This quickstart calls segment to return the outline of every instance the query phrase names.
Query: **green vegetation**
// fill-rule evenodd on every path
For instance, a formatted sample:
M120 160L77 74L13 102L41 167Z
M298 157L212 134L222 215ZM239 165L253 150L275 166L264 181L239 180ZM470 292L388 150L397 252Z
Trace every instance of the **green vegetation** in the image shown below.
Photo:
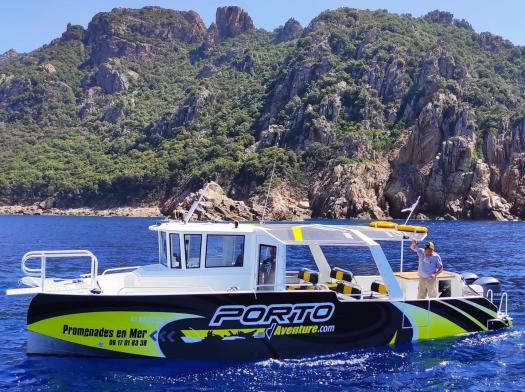
M525 50L494 39L497 50L484 49L480 36L468 28L432 23L422 19L377 12L342 9L320 14L301 38L276 45L272 43L273 33L261 31L232 38L216 45L207 56L198 52L203 34L194 32L195 40L142 33L148 29L131 28L125 10L105 15L114 35L93 36L74 25L70 31L79 39L58 39L34 52L0 63L0 204L31 203L53 196L61 206L155 202L183 189L190 179L214 177L225 187L238 187L248 196L262 192L276 158L276 176L296 187L303 187L332 160L343 163L364 162L383 155L415 120L405 108L424 98L426 90L417 85L430 54L440 50L445 54L435 56L439 72L428 76L426 83L435 83L435 92L454 95L473 111L479 140L501 128L502 122L515 121L524 111ZM105 60L113 70L126 79L128 85L110 93L101 89L100 64L95 60L104 50L102 43L112 38L135 49ZM270 123L286 130L281 147L251 148ZM137 18L153 31L165 22L163 12L145 10ZM480 146L475 151L476 158L484 158ZM89 34L96 45L81 39Z

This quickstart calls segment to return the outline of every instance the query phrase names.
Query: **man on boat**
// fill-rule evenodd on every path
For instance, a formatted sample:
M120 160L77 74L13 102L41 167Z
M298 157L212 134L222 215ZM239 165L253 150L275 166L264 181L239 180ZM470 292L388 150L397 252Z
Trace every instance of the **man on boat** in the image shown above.
M419 258L418 273L419 277L418 298L423 299L427 297L434 298L438 296L438 288L437 275L442 272L443 268L441 257L435 251L435 246L433 242L427 242L424 248L418 248L416 240L412 240L411 249L416 252Z

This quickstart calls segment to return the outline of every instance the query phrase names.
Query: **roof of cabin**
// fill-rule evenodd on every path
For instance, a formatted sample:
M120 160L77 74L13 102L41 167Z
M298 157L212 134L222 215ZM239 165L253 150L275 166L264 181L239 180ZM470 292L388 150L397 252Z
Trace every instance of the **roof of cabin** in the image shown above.
M321 244L366 246L370 245L370 241L401 241L403 237L423 240L427 234L407 233L392 229L375 228L363 225L338 225L312 224L300 222L296 223L240 223L237 228L233 222L192 222L186 223L179 221L166 221L150 226L150 230L171 232L229 234L244 234L256 232L265 233L282 243L288 245L298 245Z

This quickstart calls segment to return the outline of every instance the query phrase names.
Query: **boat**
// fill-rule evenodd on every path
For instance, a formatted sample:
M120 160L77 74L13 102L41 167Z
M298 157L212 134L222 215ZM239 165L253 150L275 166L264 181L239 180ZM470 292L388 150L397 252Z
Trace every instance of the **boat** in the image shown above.
M20 283L25 286L7 290L8 295L33 295L27 314L27 354L109 357L175 358L185 360L254 360L342 351L360 347L408 344L412 342L512 327L512 319L507 312L507 294L501 291L496 279L466 277L457 272L443 271L438 275L440 297L417 299L418 272L403 270L403 248L410 238L422 242L429 232L420 228L412 230L410 226L310 224L304 222L284 223L195 222L167 220L149 226L158 238L158 261L149 265L111 268L99 273L97 256L86 250L30 251L20 261L23 274ZM91 271L72 278L58 278L47 275L47 266L71 257L87 259ZM316 268L291 270L287 268L287 256L297 245L311 254ZM325 251L330 246L344 247L350 261L342 268L329 265ZM400 270L394 271L380 244L395 242L401 251ZM373 274L352 272L352 254L368 254Z

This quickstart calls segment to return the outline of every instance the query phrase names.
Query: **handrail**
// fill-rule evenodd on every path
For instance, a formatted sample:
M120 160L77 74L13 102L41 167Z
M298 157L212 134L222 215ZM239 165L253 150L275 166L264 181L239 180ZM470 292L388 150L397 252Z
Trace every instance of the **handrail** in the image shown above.
M498 313L500 314L507 315L508 307L508 297L507 292L503 292L501 295L498 309ZM504 312L502 312L502 306L504 303Z
M46 263L48 258L61 258L84 257L89 257L91 260L91 271L90 275L91 279L91 288L93 289L97 288L98 259L92 252L85 250L57 250L53 251L30 251L23 255L21 262L21 267L22 271L25 276L40 277L41 279L41 291L45 293ZM27 260L36 259L40 258L40 268L31 268L26 265Z
M489 299L490 302L493 303L493 300L494 294L492 289L488 289L485 295L486 298Z
M117 271L122 271L130 269L136 269L142 267L140 266L129 266L127 267L122 267L110 268L103 271L102 275L107 275L105 274L112 272L110 273Z
M135 293L139 293L147 295L149 294L152 295L158 294L159 289L172 289L170 290L185 289L186 292L188 289L192 289L196 292L201 293L207 293L214 292L213 288L206 286L123 286L117 291L117 295L134 294L133 292L127 293L123 293L123 291L131 289L135 291ZM152 290L150 292L144 290Z

